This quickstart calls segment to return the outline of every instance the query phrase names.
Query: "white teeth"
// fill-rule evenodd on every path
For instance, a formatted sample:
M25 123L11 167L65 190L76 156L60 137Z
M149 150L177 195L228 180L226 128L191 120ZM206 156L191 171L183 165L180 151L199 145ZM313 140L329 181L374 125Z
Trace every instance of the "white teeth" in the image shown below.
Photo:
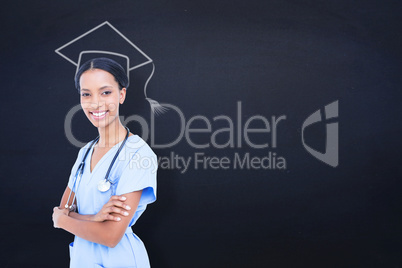
M101 113L97 113L93 112L93 115L97 117L103 116L106 112L107 111L105 111Z

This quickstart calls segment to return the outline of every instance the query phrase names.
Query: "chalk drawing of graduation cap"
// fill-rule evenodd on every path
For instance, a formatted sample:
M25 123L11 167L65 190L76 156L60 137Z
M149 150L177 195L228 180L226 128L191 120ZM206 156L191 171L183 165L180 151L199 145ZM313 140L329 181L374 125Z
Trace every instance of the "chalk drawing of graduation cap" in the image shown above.
M127 77L130 79L130 72L146 65L151 64L152 66L152 70L144 86L144 91L145 99L150 103L151 111L157 115L164 113L168 109L147 96L147 87L155 71L155 66L153 60L111 24L107 20L99 25L86 32L55 50L56 53L71 63L76 66L76 74L82 64L88 60L99 56L108 57L120 63L127 73Z

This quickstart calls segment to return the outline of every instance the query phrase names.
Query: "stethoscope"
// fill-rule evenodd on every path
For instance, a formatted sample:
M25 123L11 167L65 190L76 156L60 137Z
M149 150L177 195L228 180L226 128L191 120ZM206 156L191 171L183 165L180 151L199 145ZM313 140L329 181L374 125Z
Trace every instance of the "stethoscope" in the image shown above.
M74 182L73 187L70 192L65 208L69 208L71 212L71 210L75 210L75 204L74 204L76 197L77 192L76 189L77 180L80 182L84 170L86 157L93 146L99 139L99 135L91 144L87 150L80 164L77 169ZM109 167L104 179L100 180L97 187L100 192L105 192L109 190L111 186L112 183L109 178L109 175L113 166L113 165L117 158L120 152L124 146L126 142L130 132L127 126L125 128L127 131L125 138L120 146L113 159ZM75 192L74 197L70 206L68 206L71 196L71 195L73 191Z

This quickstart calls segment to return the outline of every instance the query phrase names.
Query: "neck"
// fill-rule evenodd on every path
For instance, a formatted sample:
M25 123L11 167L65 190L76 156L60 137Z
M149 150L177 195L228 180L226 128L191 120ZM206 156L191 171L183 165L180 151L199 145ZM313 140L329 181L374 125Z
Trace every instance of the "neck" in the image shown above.
M114 120L114 121L105 127L98 127L99 137L98 146L101 147L112 147L124 139L127 133L127 131L123 125L121 124L120 120Z

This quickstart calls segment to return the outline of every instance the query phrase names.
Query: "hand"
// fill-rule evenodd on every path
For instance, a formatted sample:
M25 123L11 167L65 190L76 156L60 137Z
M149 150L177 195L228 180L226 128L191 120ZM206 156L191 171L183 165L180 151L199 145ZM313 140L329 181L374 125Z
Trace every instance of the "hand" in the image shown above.
M69 210L65 208L60 209L59 207L54 207L53 211L52 220L53 218L53 223L55 228L60 228L60 218L64 215L68 216Z
M96 221L101 222L108 220L119 221L122 219L118 216L114 216L110 214L112 213L116 213L120 214L124 216L128 216L129 215L128 210L132 209L128 205L122 202L126 200L126 197L122 196L119 196L115 195L117 196L112 196L109 200L96 215L93 216L92 221Z

